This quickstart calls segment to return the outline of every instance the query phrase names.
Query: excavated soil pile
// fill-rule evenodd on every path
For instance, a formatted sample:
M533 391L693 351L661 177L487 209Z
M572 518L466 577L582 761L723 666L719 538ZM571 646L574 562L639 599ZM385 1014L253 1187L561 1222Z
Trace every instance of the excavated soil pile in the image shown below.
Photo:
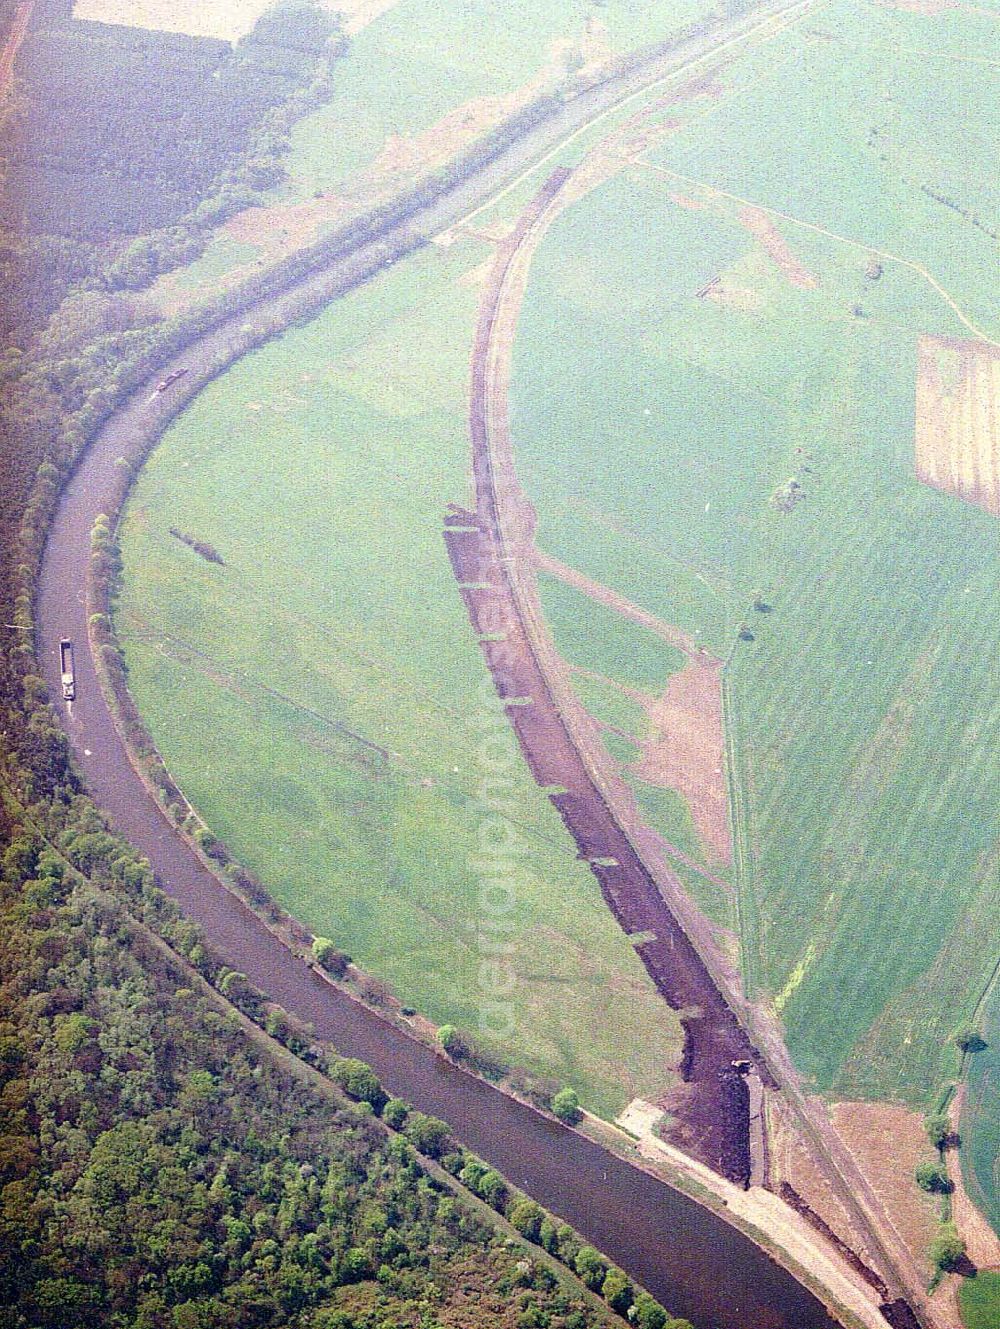
M745 1185L750 1175L749 1099L745 1080L733 1068L734 1061L753 1060L766 1073L756 1050L721 995L613 811L592 778L559 709L534 650L513 580L513 563L532 559L533 513L527 508L514 519L500 520L489 432L489 383L491 339L507 269L523 239L567 177L559 171L550 178L501 249L490 287L484 296L473 354L470 418L477 511L453 507L445 519L444 540L474 630L534 778L545 789L599 883L606 902L626 934L648 934L635 948L666 1003L681 1013L686 1045L679 1070L683 1083L670 1102L672 1141L729 1179Z

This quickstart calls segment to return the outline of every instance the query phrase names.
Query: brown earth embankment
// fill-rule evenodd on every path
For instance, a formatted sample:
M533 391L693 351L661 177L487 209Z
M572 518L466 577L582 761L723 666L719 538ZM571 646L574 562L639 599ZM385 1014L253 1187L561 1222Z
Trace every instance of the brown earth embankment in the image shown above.
M567 179L568 172L556 171L548 180L501 248L490 285L484 295L473 353L470 414L476 511L454 510L446 520L445 540L462 596L492 675L533 775L549 796L598 881L605 901L627 934L643 934L635 948L667 1004L682 1014L686 1044L678 1071L683 1083L671 1102L671 1140L730 1179L745 1184L750 1174L748 1094L732 1062L761 1059L710 977L689 938L669 908L580 753L576 734L566 725L565 697L557 697L539 660L536 640L515 578L531 576L534 515L528 503L509 499L518 492L509 450L494 451L490 430L507 427L503 403L492 398L492 348L505 280L523 242ZM502 512L501 487L509 497Z

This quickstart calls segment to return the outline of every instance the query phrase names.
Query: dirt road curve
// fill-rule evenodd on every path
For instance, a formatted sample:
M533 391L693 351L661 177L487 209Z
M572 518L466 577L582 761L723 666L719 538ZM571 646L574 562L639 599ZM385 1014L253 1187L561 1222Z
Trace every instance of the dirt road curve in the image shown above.
M482 639L482 648L501 698L513 698L506 708L527 760L598 879L605 900L626 933L637 938L636 950L669 1005L684 1014L683 1092L672 1105L672 1141L732 1181L743 1183L751 1177L749 1099L743 1079L733 1068L734 1061L759 1060L758 1053L732 1015L593 782L581 752L586 719L564 678L557 698L552 681L561 667L552 649L542 664L531 513L517 487L505 416L507 340L501 336L507 280L529 237L570 174L559 170L552 175L503 246L482 303L473 354L470 418L477 513L455 512L448 520L444 536L470 617ZM596 749L596 735L587 736Z
M7 97L13 78L14 65L19 48L27 32L36 0L21 0L12 20L8 35L0 55L0 98Z
M471 619L481 635L483 650L533 773L550 795L600 882L606 900L627 933L653 933L636 947L659 990L676 1010L697 1002L698 1019L684 1022L689 1041L682 1072L697 1089L676 1109L687 1147L730 1177L748 1165L745 1102L734 1100L725 1076L731 1058L749 1057L759 1065L764 1081L783 1092L827 1177L854 1220L850 1239L879 1271L890 1292L886 1315L895 1324L913 1323L911 1305L930 1326L936 1319L926 1304L923 1276L876 1195L833 1129L823 1104L805 1094L787 1053L777 1020L745 1003L736 974L718 950L708 924L650 840L643 838L632 798L573 693L542 616L535 578L534 512L518 484L507 414L507 391L513 335L531 254L554 211L569 174L559 170L549 178L501 249L482 300L472 367L470 419L477 512L452 515L445 537Z

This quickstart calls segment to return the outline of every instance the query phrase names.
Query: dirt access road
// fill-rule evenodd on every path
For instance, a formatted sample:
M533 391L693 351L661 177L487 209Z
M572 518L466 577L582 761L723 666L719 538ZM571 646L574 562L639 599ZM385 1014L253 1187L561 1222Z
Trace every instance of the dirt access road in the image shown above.
M22 0L12 19L9 31L0 54L0 99L5 98L9 93L13 78L14 65L19 48L27 32L35 5L35 0Z
M768 1083L783 1093L817 1159L852 1219L851 1239L880 1273L888 1290L886 1316L894 1324L914 1323L912 1307L929 1326L938 1321L924 1294L924 1278L876 1194L837 1135L822 1102L806 1095L791 1063L777 1021L766 1011L748 1007L731 966L718 950L708 924L667 864L643 840L633 801L579 705L546 626L537 593L533 511L517 480L506 401L513 336L532 252L560 205L559 196L572 174L561 170L551 176L498 252L494 272L483 295L473 355L470 420L477 512L455 512L444 534L465 601L501 697L538 783L546 789L599 880L606 900L627 934L645 934L635 947L664 997L675 1010L696 1002L699 1016L684 1021L693 1056L706 1058L701 1075L685 1054L684 1078L699 1088L686 1105L691 1149L729 1177L746 1164L745 1147L738 1137L745 1107L730 1102L724 1078L729 1056L753 1057Z

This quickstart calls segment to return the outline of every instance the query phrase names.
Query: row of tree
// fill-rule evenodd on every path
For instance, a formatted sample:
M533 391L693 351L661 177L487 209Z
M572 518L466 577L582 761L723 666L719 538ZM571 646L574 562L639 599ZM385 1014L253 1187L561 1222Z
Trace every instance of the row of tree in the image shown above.
M180 1329L293 1325L348 1329L436 1325L547 1326L572 1329L607 1323L598 1310L507 1241L427 1173L415 1152L440 1153L448 1136L442 1124L408 1111L398 1135L379 1126L369 1104L385 1105L366 1066L333 1060L333 1076L359 1105L313 1089L252 1044L237 1021L135 926L111 890L115 874L139 888L148 870L124 852L113 874L106 871L114 843L87 806L63 804L61 843L94 875L88 882L6 797L2 815L6 844L0 875L0 1230L0 1327L118 1326L122 1329ZM267 1016L274 1032L291 1036L279 1011Z

